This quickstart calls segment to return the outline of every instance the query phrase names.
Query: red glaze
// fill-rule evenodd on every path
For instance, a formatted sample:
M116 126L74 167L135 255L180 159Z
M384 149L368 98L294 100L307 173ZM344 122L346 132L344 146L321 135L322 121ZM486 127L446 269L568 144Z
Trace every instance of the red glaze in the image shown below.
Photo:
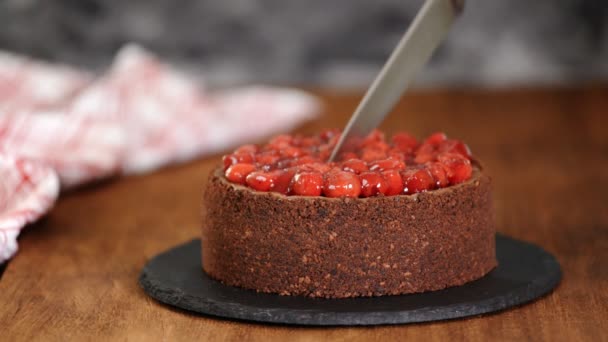
M280 135L272 139L265 145L244 145L222 158L226 178L233 183L246 185L258 191L271 191L286 195L341 197L366 197L382 195L390 196L402 194L409 194L441 188L467 181L472 175L471 152L467 145L458 140L450 139L443 133L435 133L418 143L417 139L406 133L397 133L387 142L383 133L377 130L355 144L346 152L341 153L334 162L328 163L329 156L340 137L340 130L326 130L317 136L287 135Z

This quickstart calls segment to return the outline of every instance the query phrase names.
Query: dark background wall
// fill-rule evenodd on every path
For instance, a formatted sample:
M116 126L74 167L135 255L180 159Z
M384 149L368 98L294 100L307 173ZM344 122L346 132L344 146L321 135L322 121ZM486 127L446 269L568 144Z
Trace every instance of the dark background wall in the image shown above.
M108 65L117 49L126 42L138 42L184 69L204 75L215 85L256 82L364 87L376 73L404 31L422 2L417 0L131 0L0 0L0 49L14 51L45 59L100 69ZM500 85L577 82L608 78L608 0L468 0L466 11L420 80L422 85Z

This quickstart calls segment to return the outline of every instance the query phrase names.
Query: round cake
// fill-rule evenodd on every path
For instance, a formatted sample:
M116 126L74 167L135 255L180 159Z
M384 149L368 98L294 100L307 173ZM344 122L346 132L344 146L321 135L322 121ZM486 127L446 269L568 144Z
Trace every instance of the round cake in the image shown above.
M331 163L326 161L340 134L336 131L329 131L313 137L280 136L261 146L247 144L224 157L224 165L211 172L204 196L202 234L202 266L207 275L228 285L269 293L330 298L393 295L437 290L459 285L482 277L496 266L494 221L490 181L463 142L449 139L443 134L434 134L421 143L407 134L397 134L387 143L382 133L376 131Z

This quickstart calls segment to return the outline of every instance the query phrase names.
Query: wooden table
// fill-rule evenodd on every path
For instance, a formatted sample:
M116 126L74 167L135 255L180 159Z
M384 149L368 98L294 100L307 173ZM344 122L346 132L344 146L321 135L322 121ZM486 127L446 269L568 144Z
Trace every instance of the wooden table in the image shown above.
M538 244L556 255L563 268L565 278L555 292L529 305L488 316L437 323L366 328L304 328L250 324L191 315L159 304L145 295L136 282L140 271L147 259L162 251L199 235L200 196L209 171L220 160L217 156L143 176L115 179L64 194L47 218L27 229L20 239L20 252L9 264L0 282L0 340L8 341L38 339L49 340L116 339L151 340L297 340L301 341L367 339L377 340L410 339L446 340L450 339L487 340L498 338L509 340L608 341L605 325L608 318L608 87L594 86L573 89L509 90L487 92L463 90L420 92L408 96L382 127L389 133L405 129L419 136L438 130L467 141L494 179L498 230L514 237ZM361 95L317 92L327 103L324 117L299 129L305 132L315 132L322 127L342 127Z

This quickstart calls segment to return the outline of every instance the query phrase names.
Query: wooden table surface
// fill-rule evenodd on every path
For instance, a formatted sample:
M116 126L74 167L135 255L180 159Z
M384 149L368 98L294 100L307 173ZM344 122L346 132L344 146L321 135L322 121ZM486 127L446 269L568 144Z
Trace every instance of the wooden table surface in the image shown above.
M136 282L145 261L162 251L199 235L200 198L208 173L219 160L218 156L163 170L146 176L118 178L64 194L48 217L28 228L20 239L20 252L8 265L0 282L0 340L111 340L115 339L176 341L193 339L258 341L277 340L302 341L367 339L372 340L415 339L436 340L459 339L486 341L494 337L506 340L589 341L608 340L608 162L608 86L593 86L584 88L483 91L461 90L420 92L407 96L382 127L389 133L404 129L420 136L439 130L465 140L484 163L494 180L498 230L511 236L538 244L555 255L563 267L564 277L556 291L534 303L500 313L460 320L423 324L366 328L306 328L251 324L191 315L159 304L145 295ZM325 127L342 127L361 95L317 92L326 103L325 114L318 120L299 128L304 132L313 132Z

